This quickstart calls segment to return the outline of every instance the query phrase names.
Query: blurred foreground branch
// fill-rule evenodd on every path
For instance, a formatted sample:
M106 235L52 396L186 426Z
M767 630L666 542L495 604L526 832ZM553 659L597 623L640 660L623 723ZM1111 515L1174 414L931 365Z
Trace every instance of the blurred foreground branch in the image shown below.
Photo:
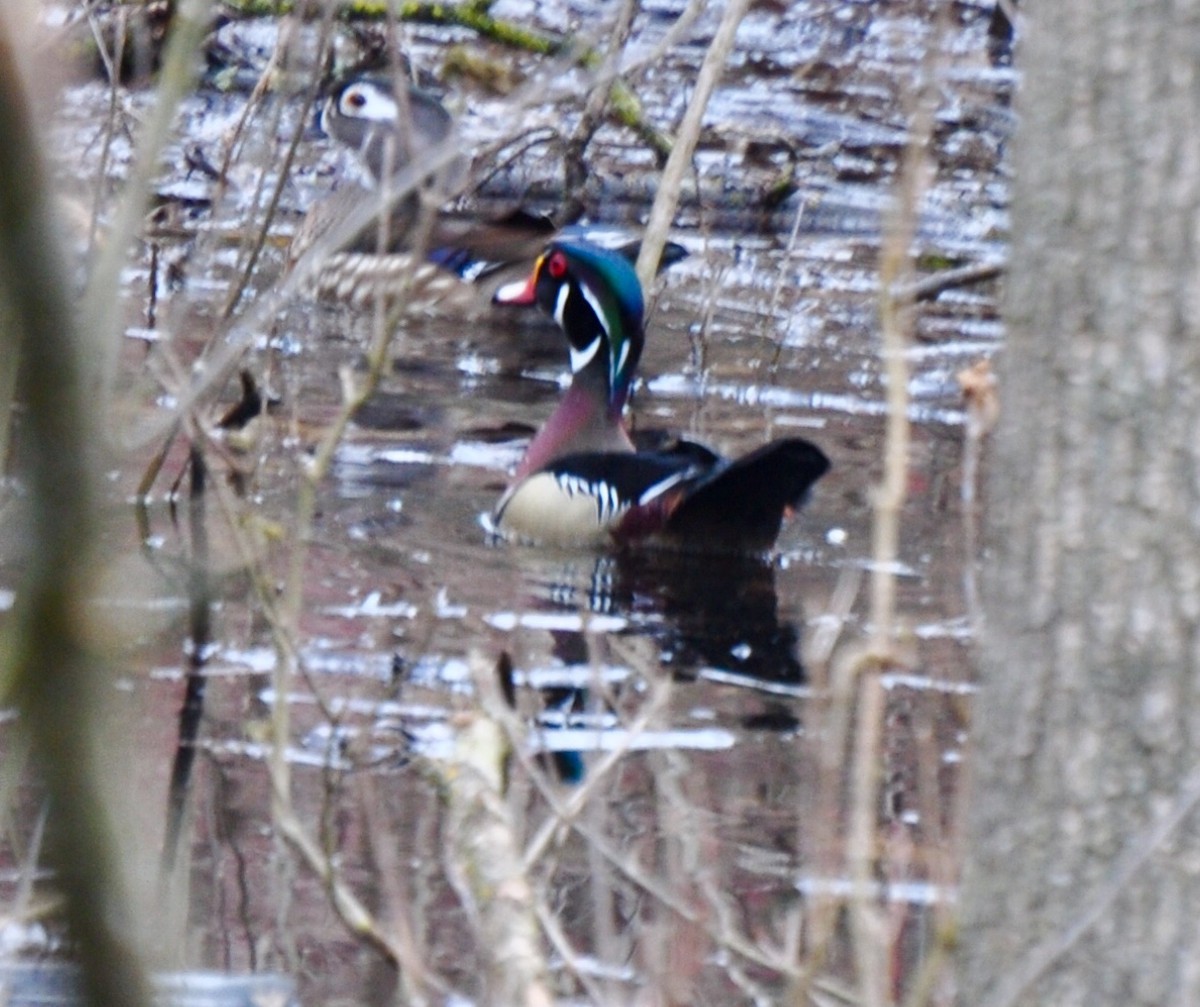
M476 933L477 945L485 961L485 988L489 1002L539 1007L553 1003L536 911L534 893L520 856L512 810L503 797L507 741L500 724L488 714L503 711L492 667L481 654L472 655L472 675L480 697L480 709L464 716L451 759L436 764L447 799L447 817L444 827L447 871Z
M145 1003L143 980L131 944L126 902L119 882L120 848L114 840L111 810L105 805L98 733L104 678L89 630L86 607L92 570L96 510L91 461L92 419L81 392L80 340L68 304L56 233L41 180L47 176L39 160L27 103L7 25L0 19L0 210L0 299L7 307L9 324L0 329L0 346L6 361L23 360L19 394L26 408L21 433L29 499L26 534L28 557L3 655L41 777L49 793L53 815L47 847L67 902L67 917L84 971L84 991L88 1002L115 1007Z

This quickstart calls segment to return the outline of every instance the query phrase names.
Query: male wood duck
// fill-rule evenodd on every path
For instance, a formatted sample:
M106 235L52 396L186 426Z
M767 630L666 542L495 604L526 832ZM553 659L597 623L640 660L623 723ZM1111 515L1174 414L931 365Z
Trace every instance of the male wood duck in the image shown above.
M559 405L531 442L491 521L503 538L548 545L622 544L645 539L677 547L743 552L767 550L775 543L784 517L802 504L811 486L827 471L830 462L820 448L801 438L779 439L731 461L700 445L684 441L667 450L636 451L622 417L644 342L642 290L626 257L583 242L556 240L547 245L527 281L502 287L494 297L499 304L538 305L559 324L569 344L572 382Z
M496 219L481 221L441 211L436 218L424 257L413 278L417 307L486 305L513 267L523 274L558 230L550 218L518 208ZM389 171L396 174L453 134L453 119L435 96L411 86L397 93L392 76L365 72L342 80L328 91L319 116L322 131L357 153L377 186ZM363 307L397 286L411 267L411 230L420 206L419 194L411 193L397 202L387 219L385 248L380 255L380 226L373 221L328 258L316 275L313 291L318 298ZM354 184L342 186L309 213L295 236L289 254L290 266L355 208L376 197L370 188ZM662 268L687 256L684 248L671 242L663 252ZM641 245L636 239L621 246L620 252L635 261ZM463 169L455 164L447 173L451 178Z

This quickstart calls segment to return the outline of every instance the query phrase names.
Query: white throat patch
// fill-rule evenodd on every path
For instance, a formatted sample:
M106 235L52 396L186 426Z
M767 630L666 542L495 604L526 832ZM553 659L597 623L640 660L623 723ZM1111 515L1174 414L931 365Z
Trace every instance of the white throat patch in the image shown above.
M601 345L602 338L598 337L583 349L578 351L573 345L570 349L570 362L572 373L578 373L587 366L596 355Z
M570 294L570 285L565 283L558 290L553 317L560 328L564 327L563 323L566 307Z

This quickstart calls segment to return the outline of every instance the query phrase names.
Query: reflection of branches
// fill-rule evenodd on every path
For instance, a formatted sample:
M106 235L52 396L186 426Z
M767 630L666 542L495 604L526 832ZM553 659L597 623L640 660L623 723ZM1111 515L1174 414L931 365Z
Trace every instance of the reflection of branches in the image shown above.
M166 50L155 101L147 123L138 138L136 161L125 186L122 199L105 242L92 266L81 316L87 319L99 349L91 363L89 381L99 396L99 415L107 422L122 333L119 323L119 279L128 257L128 251L140 227L159 162L159 156L171 129L178 106L195 77L195 56L207 27L207 4L202 0L184 0L177 8Z
M550 809L550 814L527 843L523 859L524 870L532 874L545 860L552 846L560 842L563 829L571 829L583 839L590 851L687 926L696 928L723 950L748 963L798 983L806 975L786 949L776 951L741 933L718 878L704 877L693 893L689 877L642 866L635 853L625 850L607 836L595 813L605 807L605 796L617 772L645 732L663 721L674 689L670 676L662 673L651 661L626 649L621 652L621 662L630 665L638 675L640 704L637 714L622 725L620 741L589 765L586 778L565 797L547 782L523 744L526 732L514 713L506 709L489 710L510 737L515 758ZM699 861L672 854L672 861L705 863L708 854L694 849L705 838L693 825L697 813L685 799L678 785L683 766L674 755L663 753L668 762L675 765L675 783L668 774L658 779L666 807L676 811L661 815L663 836L694 852ZM571 967L564 936L557 927L546 932ZM600 638L589 635L589 653L595 662ZM819 980L812 985L825 990L829 985ZM739 971L730 965L731 976ZM544 920L548 913L539 906Z
M358 803L365 817L366 831L371 847L371 855L377 869L382 898L379 913L384 926L396 936L392 945L398 957L399 979L406 994L401 1003L429 1003L431 990L444 998L450 989L428 966L417 935L415 923L419 918L412 903L407 882L410 872L398 856L394 824L386 813L386 803L379 792L377 781L371 774L361 774L357 784Z

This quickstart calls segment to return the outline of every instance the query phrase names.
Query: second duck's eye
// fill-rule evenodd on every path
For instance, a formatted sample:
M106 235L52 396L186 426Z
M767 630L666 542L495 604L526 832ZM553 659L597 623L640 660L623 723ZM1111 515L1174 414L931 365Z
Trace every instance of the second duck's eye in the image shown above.
M360 89L352 88L343 95L342 104L345 109L358 111L364 108L367 103L367 99L364 93Z
M567 264L565 256L560 252L554 252L549 258L547 262L547 269L550 277L557 280L563 278L567 271Z

